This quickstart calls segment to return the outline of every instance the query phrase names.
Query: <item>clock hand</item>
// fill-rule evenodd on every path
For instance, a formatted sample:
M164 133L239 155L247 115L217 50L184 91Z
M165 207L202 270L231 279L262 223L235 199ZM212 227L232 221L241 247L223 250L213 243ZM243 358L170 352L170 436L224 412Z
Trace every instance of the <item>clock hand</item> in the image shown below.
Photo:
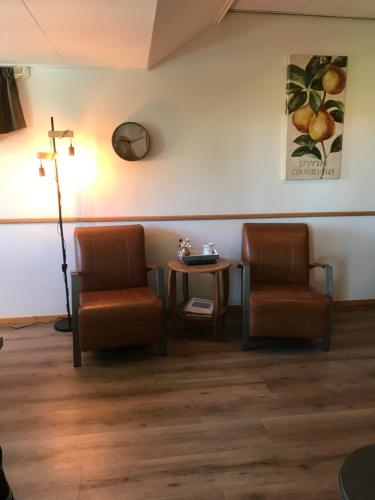
M125 142L129 144L133 141L130 141L122 137L118 140L121 142Z
M144 139L144 136L141 136L135 139L130 141L130 143L136 142L137 141L141 139Z

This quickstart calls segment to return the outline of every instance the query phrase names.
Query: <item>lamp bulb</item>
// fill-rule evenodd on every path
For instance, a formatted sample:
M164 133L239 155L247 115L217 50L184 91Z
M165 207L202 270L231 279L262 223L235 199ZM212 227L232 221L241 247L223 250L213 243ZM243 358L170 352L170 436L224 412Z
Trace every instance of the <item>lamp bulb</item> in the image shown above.
M70 145L68 149L69 155L70 156L74 156L75 154L75 150L73 144L72 146L72 141L70 138Z

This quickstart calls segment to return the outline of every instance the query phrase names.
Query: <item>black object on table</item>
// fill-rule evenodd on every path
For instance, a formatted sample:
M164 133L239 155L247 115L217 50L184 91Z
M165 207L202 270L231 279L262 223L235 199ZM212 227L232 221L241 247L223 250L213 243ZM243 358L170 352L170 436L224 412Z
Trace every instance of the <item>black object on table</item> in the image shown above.
M375 500L375 445L369 445L364 447L357 449L346 458L341 468L339 476L340 489L343 500Z
M188 256L184 256L180 257L180 261L183 263L187 265L199 265L214 264L218 261L219 257L219 256L218 252L214 254L192 254Z

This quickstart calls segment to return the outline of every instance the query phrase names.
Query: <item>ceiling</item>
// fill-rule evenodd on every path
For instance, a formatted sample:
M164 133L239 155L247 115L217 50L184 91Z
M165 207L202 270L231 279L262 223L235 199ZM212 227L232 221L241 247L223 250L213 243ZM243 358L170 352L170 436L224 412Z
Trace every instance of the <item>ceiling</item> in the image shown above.
M144 68L151 67L213 24L220 22L234 0L63 0L0 0L0 65L42 65L95 66L118 68Z
M234 11L260 12L308 15L330 16L339 17L346 17L364 19L375 19L375 0L280 0L235 0L231 8Z
M347 17L375 19L375 0L279 0L63 0L0 0L0 65L23 66L47 65L79 67L152 68L173 52L211 26L220 22L231 7L232 11L260 12Z

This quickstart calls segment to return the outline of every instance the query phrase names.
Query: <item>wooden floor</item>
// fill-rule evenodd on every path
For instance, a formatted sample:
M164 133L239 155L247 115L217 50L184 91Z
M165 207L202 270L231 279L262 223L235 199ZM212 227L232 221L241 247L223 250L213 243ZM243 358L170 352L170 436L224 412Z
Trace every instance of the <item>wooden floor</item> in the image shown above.
M335 313L332 352L323 354L317 346L283 341L264 341L255 351L243 352L239 350L239 321L233 318L222 341L212 341L208 331L186 331L170 342L168 358L155 357L149 350L140 348L97 355L84 353L82 368L72 369L71 334L56 333L49 324L18 330L1 330L5 343L0 355L0 440L5 456L5 469L17 500L45 499L114 500L197 499L201 500L244 499L306 499L323 500L338 499L338 472L345 456L358 447L375 442L375 310Z

